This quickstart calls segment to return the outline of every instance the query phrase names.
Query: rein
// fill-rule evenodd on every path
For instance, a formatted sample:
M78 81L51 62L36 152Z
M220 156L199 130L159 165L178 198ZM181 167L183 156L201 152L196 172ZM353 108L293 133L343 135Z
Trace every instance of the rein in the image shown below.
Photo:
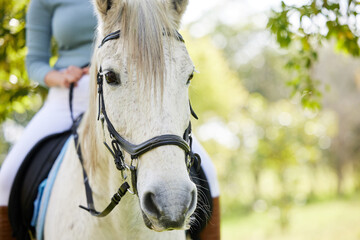
M88 208L80 205L79 207L87 211L92 215L98 217L105 217L112 211L126 193L137 194L136 179L137 175L136 173L138 162L138 158L143 154L158 147L166 145L174 145L180 147L185 153L185 161L189 173L191 168L196 162L197 166L196 168L198 172L200 169L201 160L200 156L192 151L191 121L185 130L183 136L183 137L171 134L167 134L154 137L140 144L136 145L131 143L122 137L116 130L108 117L106 112L103 91L103 77L101 65L97 75L98 95L98 120L100 120L104 130L104 120L106 123L111 140L111 147L104 139L104 144L113 157L116 167L121 173L123 182L116 193L113 196L108 206L101 212L96 211L93 200L91 187L90 186L85 168L80 145L78 139L77 127L81 119L74 119L72 109L73 84L71 84L70 89L69 100L71 116L75 127L72 130L74 138L75 146L82 167L87 203ZM105 36L101 43L98 47L100 48L107 41L120 38L120 30L118 30ZM130 170L131 176L132 191L130 190L130 186L127 181L126 170ZM127 152L131 157L131 162L129 166L125 161L123 151ZM184 38L177 32L176 36L177 40L184 42ZM194 118L198 119L190 104L189 101L190 112Z

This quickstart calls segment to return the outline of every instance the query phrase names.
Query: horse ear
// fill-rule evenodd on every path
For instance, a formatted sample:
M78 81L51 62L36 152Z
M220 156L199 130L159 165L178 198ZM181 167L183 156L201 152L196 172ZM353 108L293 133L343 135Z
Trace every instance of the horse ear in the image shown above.
M175 24L176 22L177 27L179 27L180 22L181 18L185 11L188 4L188 0L171 0L170 3L170 8L172 11L174 19Z
M112 7L112 0L95 0L95 5L98 11L101 15L106 15L108 10Z

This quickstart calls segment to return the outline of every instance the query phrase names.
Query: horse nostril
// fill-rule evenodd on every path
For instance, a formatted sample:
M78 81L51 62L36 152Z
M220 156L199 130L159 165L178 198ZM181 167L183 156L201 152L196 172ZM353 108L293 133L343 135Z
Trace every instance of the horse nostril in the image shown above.
M191 193L190 195L191 197L190 203L189 203L187 211L188 211L188 215L190 212L190 216L195 209L197 204L197 192L196 187Z
M151 193L153 192L149 192L145 194L144 199L144 206L148 213L154 216L155 217L159 218L161 216L161 212L156 202L156 199L155 194Z

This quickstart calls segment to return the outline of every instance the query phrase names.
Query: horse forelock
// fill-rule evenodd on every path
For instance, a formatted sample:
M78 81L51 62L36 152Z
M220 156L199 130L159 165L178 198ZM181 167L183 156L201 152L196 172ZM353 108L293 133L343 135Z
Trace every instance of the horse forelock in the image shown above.
M175 40L176 32L176 23L172 21L171 13L167 8L166 0L124 0L115 13L107 18L111 25L119 26L121 33L117 51L121 53L126 53L127 71L129 76L133 77L142 82L145 87L151 86L155 89L160 88L162 93L163 87L167 70L165 55L171 56L172 48L172 41ZM107 34L118 29L112 29L108 32L105 30L99 30ZM105 21L101 26L110 26ZM118 23L114 24L114 19Z

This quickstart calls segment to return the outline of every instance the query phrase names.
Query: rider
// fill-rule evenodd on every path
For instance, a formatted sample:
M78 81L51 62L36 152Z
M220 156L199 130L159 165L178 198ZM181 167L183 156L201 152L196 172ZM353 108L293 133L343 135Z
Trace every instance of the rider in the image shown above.
M87 109L89 95L88 91L89 85L88 67L82 67L88 65L91 58L95 28L97 23L92 6L88 0L59 0L55 2L48 0L31 0L26 17L26 41L28 52L26 59L26 66L30 78L49 88L48 96L43 106L28 124L22 136L9 152L0 169L0 240L11 239L11 231L8 219L8 204L11 187L17 172L26 155L37 142L46 136L68 130L72 124L68 103L70 83L75 83L73 103L73 109L75 117ZM219 217L218 206L219 189L214 168L210 159L195 138L193 145L194 152L198 152L202 159L202 166L209 181L211 194L214 199L214 213L211 221L217 222ZM53 68L48 64L51 57L51 41L54 37L58 47L58 58ZM212 236L219 235L219 224L209 224L209 227L201 234L209 234L208 231L215 231Z
M34 80L49 88L48 96L43 106L28 124L21 138L11 149L1 167L0 174L0 239L4 240L11 239L11 232L8 220L8 203L11 187L17 172L26 155L38 141L48 135L64 131L70 128L72 122L67 102L69 95L69 84L76 82L77 86L74 90L74 112L75 116L86 110L88 105L88 85L89 79L88 68L79 68L89 63L91 58L93 37L93 33L97 24L96 19L93 15L93 9L88 0L73 1L69 0L54 1L44 0L31 0L26 18L26 41L28 52L26 59L26 65L30 79ZM58 58L53 68L48 64L51 56L51 38L56 40L58 47Z

